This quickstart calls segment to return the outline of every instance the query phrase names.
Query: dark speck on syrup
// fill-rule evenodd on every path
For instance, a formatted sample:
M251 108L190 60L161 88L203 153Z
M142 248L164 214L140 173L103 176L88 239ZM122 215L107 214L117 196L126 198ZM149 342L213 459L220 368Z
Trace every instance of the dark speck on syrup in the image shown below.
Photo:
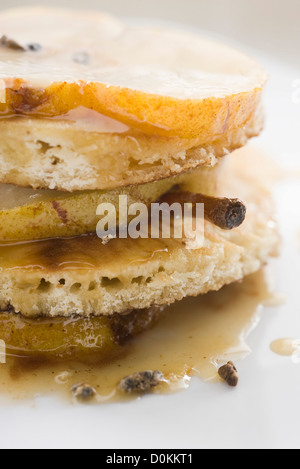
M86 52L76 52L73 56L73 61L76 63L83 65L87 65L90 61L90 55Z
M35 52L39 51L43 48L42 47L40 44L36 43L32 43L28 45L28 50Z
M36 52L40 50L41 50L42 46L40 44L36 43L31 43L29 44L25 47L23 46L13 39L10 38L5 35L3 35L0 39L0 46L18 52L24 52L29 51Z

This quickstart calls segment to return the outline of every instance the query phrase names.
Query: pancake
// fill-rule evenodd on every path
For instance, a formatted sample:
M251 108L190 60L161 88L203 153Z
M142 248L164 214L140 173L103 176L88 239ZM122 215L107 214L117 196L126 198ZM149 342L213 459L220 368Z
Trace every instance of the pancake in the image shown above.
M261 96L267 75L257 63L243 54L221 44L184 32L155 28L128 26L109 16L98 13L38 8L28 9L24 8L0 13L0 29L4 35L0 43L0 112L3 118L1 124L0 169L0 182L41 188L71 191L78 190L112 189L117 187L150 182L204 165L212 166L218 158L245 144L248 139L258 134L262 128Z
M197 248L197 242L192 245L185 239L114 239L104 246L96 236L86 236L70 239L58 239L0 247L1 282L0 291L0 307L4 310L10 307L28 317L46 316L50 317L79 315L84 317L125 313L134 309L141 309L168 304L188 296L194 296L218 289L227 284L240 280L246 276L259 270L277 250L279 242L276 226L273 220L273 204L260 170L253 171L251 153L242 150L229 158L218 188L219 195L237 196L245 201L248 209L245 222L238 228L231 231L223 230L205 221L205 245ZM186 189L197 192L198 177L189 181Z
M77 121L75 125L67 120L25 119L0 119L0 182L31 187L35 189L43 188L70 192L88 190L111 190L134 185L148 183L178 175L194 169L214 167L220 159L231 151L246 144L249 138L258 135L263 127L263 117L259 112L243 127L217 136L211 141L198 146L197 139L190 140L170 137L149 136L138 131L121 133L103 133L95 132L94 124L86 126L84 122Z

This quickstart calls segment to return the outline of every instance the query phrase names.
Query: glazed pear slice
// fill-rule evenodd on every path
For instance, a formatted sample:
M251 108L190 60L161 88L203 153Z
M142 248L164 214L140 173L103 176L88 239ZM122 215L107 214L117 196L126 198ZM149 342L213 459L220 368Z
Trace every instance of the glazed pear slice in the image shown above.
M83 318L79 317L63 318L41 318L29 319L13 312L0 313L0 337L6 343L6 354L21 357L31 357L47 359L73 359L78 357L83 358L91 355L98 362L114 358L120 354L130 339L153 326L163 314L162 308L152 308L145 310L136 310L126 315L118 315Z
M125 188L121 190L106 191L88 191L69 193L46 190L35 191L31 189L17 187L10 185L0 185L0 241L20 241L75 236L88 233L95 232L97 224L100 218L96 213L98 205L102 203L111 203L116 207L117 221L119 216L119 195L127 195L128 205L139 202L148 206L166 192L174 185L174 181L169 179L150 184Z
M198 138L199 144L210 142L216 137L233 128L242 128L259 107L261 99L261 92L268 76L259 65L247 56L225 45L179 30L124 24L117 19L99 12L77 11L66 9L45 9L40 7L0 12L0 31L7 32L7 37L0 50L0 71L3 84L0 96L0 111L8 115L23 114L27 116L55 117L64 115L74 108L74 104L93 110L148 134L166 137L175 136L186 139ZM12 40L19 45L19 51L11 45ZM34 50L27 46L34 43L39 50Z
M171 178L147 184L122 188L118 190L104 191L84 191L71 193L48 190L36 190L9 185L0 184L0 242L10 242L45 239L59 237L70 237L95 232L100 216L96 214L98 205L102 203L111 203L116 207L117 225L119 218L119 195L127 195L128 206L135 203L143 203L149 206L176 185L182 185L183 189L192 191L196 180L198 191L200 186L202 192L211 195L215 194L218 176L222 165L218 164L215 168L204 168L185 175Z

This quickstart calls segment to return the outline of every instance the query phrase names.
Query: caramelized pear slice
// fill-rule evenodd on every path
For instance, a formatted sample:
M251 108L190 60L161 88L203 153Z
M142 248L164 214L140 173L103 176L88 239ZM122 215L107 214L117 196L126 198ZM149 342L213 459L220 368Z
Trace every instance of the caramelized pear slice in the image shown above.
M8 31L10 40L18 43L23 50L16 51L6 47L0 47L0 68L2 88L5 92L0 100L0 112L11 115L54 117L65 115L76 106L83 106L115 119L129 126L151 135L172 136L188 139L197 138L200 144L206 143L231 129L242 129L247 121L255 114L260 105L261 95L267 76L262 67L246 55L224 45L185 31L140 25L127 25L113 17L97 12L39 8L1 11L0 20L0 31ZM39 44L38 50L26 50L26 46L31 43Z
M6 353L15 356L25 356L48 359L68 359L81 358L93 356L98 362L114 358L120 354L130 339L153 326L162 314L162 308L153 308L146 310L137 310L125 315L116 314L109 316L84 318L80 317L62 318L41 318L29 319L13 312L0 313L0 336L6 345Z
M100 218L96 213L98 205L104 203L111 203L116 207L117 223L119 216L119 195L127 195L128 206L135 203L143 203L148 206L171 188L175 182L169 179L150 184L138 186L132 186L119 190L107 191L89 191L70 193L43 190L35 191L31 189L17 187L9 185L0 185L0 240L5 241L44 239L58 237L70 237L88 233L95 232L97 224Z
M125 187L117 190L105 191L84 191L71 193L48 190L39 190L0 184L0 242L36 240L60 237L70 237L95 232L100 217L96 214L98 205L104 203L111 203L116 207L117 225L119 220L119 195L127 195L128 206L135 203L143 203L149 206L176 185L181 184L183 188L193 190L196 181L197 189L201 188L202 194L215 195L218 174L222 165L218 164L215 168L207 168L198 170L186 175L166 179L152 183L142 185ZM133 217L128 216L128 222Z

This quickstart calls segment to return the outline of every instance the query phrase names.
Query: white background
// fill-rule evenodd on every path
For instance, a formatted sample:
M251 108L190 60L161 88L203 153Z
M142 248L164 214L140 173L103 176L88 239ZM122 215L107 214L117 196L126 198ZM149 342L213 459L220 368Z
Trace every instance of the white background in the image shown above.
M210 384L194 379L188 391L169 396L149 396L130 404L113 404L96 407L74 407L44 399L33 405L0 406L0 448L38 447L45 448L282 448L300 448L300 367L289 359L276 356L269 349L270 341L282 337L300 337L300 207L298 202L300 198L300 105L293 101L293 83L300 78L300 2L296 0L152 0L148 2L140 0L100 1L85 0L84 6L103 9L122 16L139 17L181 22L190 27L199 28L214 36L226 37L229 42L235 42L258 58L269 72L270 78L265 97L267 120L266 130L255 143L267 150L283 167L293 169L295 177L281 183L276 193L283 244L281 258L273 263L277 288L286 298L285 304L277 308L267 308L257 329L250 336L249 343L253 350L252 355L240 364L241 384L237 390L228 389L222 384ZM39 4L82 6L82 2L57 0L49 2L43 0ZM34 3L14 0L0 0L0 7L22 6Z

